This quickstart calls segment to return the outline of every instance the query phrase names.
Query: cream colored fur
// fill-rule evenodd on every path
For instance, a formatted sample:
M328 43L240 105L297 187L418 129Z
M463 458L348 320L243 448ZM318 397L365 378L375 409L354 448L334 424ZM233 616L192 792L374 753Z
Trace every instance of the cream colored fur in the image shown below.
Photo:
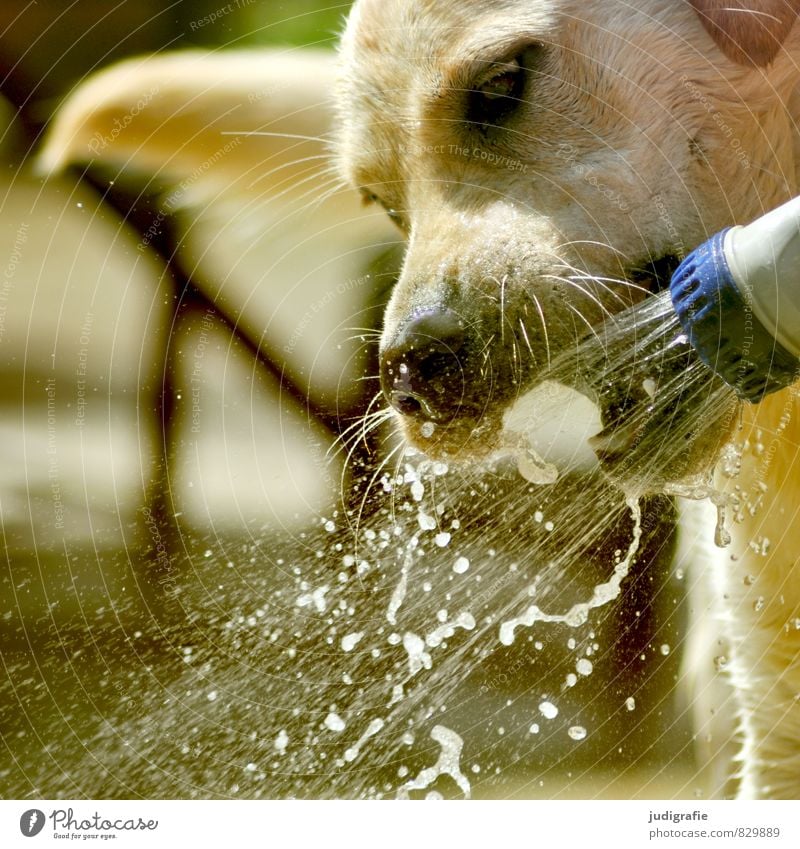
M591 323L641 297L624 280L624 263L690 249L726 224L747 221L798 193L797 91L800 26L793 26L771 64L759 67L730 59L713 40L691 5L670 0L490 0L358 0L343 38L337 119L330 118L331 97L322 75L285 73L276 59L254 53L163 57L102 74L76 92L57 118L42 157L47 169L93 158L149 172L158 168L181 178L219 146L220 129L270 129L316 136L335 126L341 164L350 181L397 212L408 237L407 261L385 318L384 345L415 309L434 302L452 285L474 291L486 309L497 308L499 280L511 301L523 291L535 291L549 331L530 341L538 358L574 342L574 313ZM740 488L743 506L728 549L710 551L711 528L694 539L707 554L693 568L714 573L713 602L730 646L728 668L736 692L741 797L800 798L800 521L800 423L794 390L785 390L746 412L735 438L743 450L741 475L720 484ZM545 69L503 155L516 168L500 167L471 152L476 145L460 136L459 98L474 82L482 61L504 58L522 40L548 46ZM224 179L245 187L265 156L288 166L297 151L279 146L233 153L226 161ZM160 93L146 109L148 121L136 121L97 154L88 149L92 139L110 134L113 120L128 113L152 80L161 81ZM272 104L266 113L242 107L252 89L299 76L306 80L284 105ZM423 444L415 423L402 421L409 441ZM480 454L480 445L454 440L461 452ZM577 268L580 282L562 283ZM320 86L321 109L314 109L316 86ZM313 108L293 108L298 100Z

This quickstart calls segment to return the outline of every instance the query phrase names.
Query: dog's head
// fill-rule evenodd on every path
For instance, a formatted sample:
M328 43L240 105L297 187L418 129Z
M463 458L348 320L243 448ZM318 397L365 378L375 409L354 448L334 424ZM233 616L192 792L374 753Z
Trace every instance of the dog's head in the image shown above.
M367 200L383 205L409 240L405 264L386 313L381 346L382 391L399 415L408 441L431 456L479 458L499 446L504 412L541 377L549 362L604 320L662 285L659 272L723 225L752 217L795 191L791 122L787 108L796 82L787 39L799 4L782 0L664 2L660 0L357 0L343 40L340 155L345 172Z

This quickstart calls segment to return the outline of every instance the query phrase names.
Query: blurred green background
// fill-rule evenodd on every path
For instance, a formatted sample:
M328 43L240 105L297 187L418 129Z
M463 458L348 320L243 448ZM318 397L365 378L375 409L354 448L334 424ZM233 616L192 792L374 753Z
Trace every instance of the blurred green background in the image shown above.
M243 47L266 44L334 46L351 2L325 3L318 0L294 0L285 3L266 0L180 0L171 3L152 0L81 0L67 5L59 0L41 0L34 4L26 0L4 0L0 5L0 93L23 111L24 117L35 125L45 120L61 96L91 71L134 54L186 47Z

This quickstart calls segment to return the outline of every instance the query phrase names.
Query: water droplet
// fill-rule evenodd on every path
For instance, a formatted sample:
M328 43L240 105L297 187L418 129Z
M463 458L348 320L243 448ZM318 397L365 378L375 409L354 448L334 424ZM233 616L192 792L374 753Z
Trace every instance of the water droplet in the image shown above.
M592 672L593 668L593 664L588 659L582 658L577 661L576 666L576 670L580 675L585 676L589 676Z
M436 520L432 517L420 510L417 517L419 526L423 531L428 530L435 530L437 526Z
M625 706L628 711L635 711L636 705L635 698L631 696L627 698L625 702Z
M274 746L277 751L281 754L285 754L287 748L289 743L289 738L287 733L285 730L281 730L277 736L274 742Z
M335 712L331 711L326 718L324 722L326 728L336 733L344 731L346 727L346 723Z
M587 735L586 729L582 726L573 726L568 729L568 734L571 739L578 741L585 739Z
M558 708L552 703L548 701L543 701L539 706L539 710L544 717L548 719L554 719L558 714Z
M456 561L453 567L453 571L458 574L463 574L467 572L469 568L470 564L469 560L465 557L459 557Z
M343 651L348 652L352 651L357 644L364 636L364 632L353 632L355 633L348 634L343 637L341 641L341 646Z

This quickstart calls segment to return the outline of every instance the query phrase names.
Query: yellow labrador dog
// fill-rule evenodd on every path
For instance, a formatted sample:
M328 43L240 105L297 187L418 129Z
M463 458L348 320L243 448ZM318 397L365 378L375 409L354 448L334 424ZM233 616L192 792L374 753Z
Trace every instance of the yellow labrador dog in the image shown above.
M726 225L746 222L797 194L800 147L800 27L794 25L800 2L791 0L357 0L342 39L339 84L328 90L324 72L305 80L334 113L315 113L320 121L334 124L341 169L367 202L381 205L408 240L405 264L385 317L381 343L381 386L409 443L432 456L480 460L500 445L506 411L552 360L605 319L657 291L676 259ZM744 798L797 798L800 794L800 493L798 398L793 388L743 409L734 434L736 475L719 478L738 498L729 547L709 551L696 567L713 575L712 600L730 647L726 666L735 689L740 746L739 793ZM51 169L69 160L98 158L151 168L154 161L203 162L210 133L245 129L248 109L229 115L223 108L226 96L254 105L246 93L271 87L264 58L255 53L155 60L103 75L73 97L56 123L43 156ZM113 124L148 90L148 81L157 80L158 91L145 106L154 119L111 138ZM222 67L235 68L214 100L215 119L191 122L198 112L179 108L211 89ZM243 173L255 166L251 151L239 162ZM170 123L174 113L185 117L182 129ZM714 538L711 526L698 532L704 541ZM235 154L226 157L225 169L238 167ZM296 135L319 134L303 125Z
M640 270L682 253L728 223L747 221L797 193L800 28L794 24L800 4L784 0L576 2L569 0L509 0L500 3L361 0L354 9L342 44L345 72L341 90L340 149L344 170L367 199L381 203L409 237L404 269L386 314L382 340L382 383L411 443L429 453L478 457L498 443L504 413L532 374L607 311L617 311L642 295ZM716 556L715 595L731 647L730 669L738 700L742 797L799 797L800 788L800 524L800 477L794 467L800 434L796 393L789 389L746 411L737 438L742 445L741 506L731 546ZM429 422L441 423L432 436Z

